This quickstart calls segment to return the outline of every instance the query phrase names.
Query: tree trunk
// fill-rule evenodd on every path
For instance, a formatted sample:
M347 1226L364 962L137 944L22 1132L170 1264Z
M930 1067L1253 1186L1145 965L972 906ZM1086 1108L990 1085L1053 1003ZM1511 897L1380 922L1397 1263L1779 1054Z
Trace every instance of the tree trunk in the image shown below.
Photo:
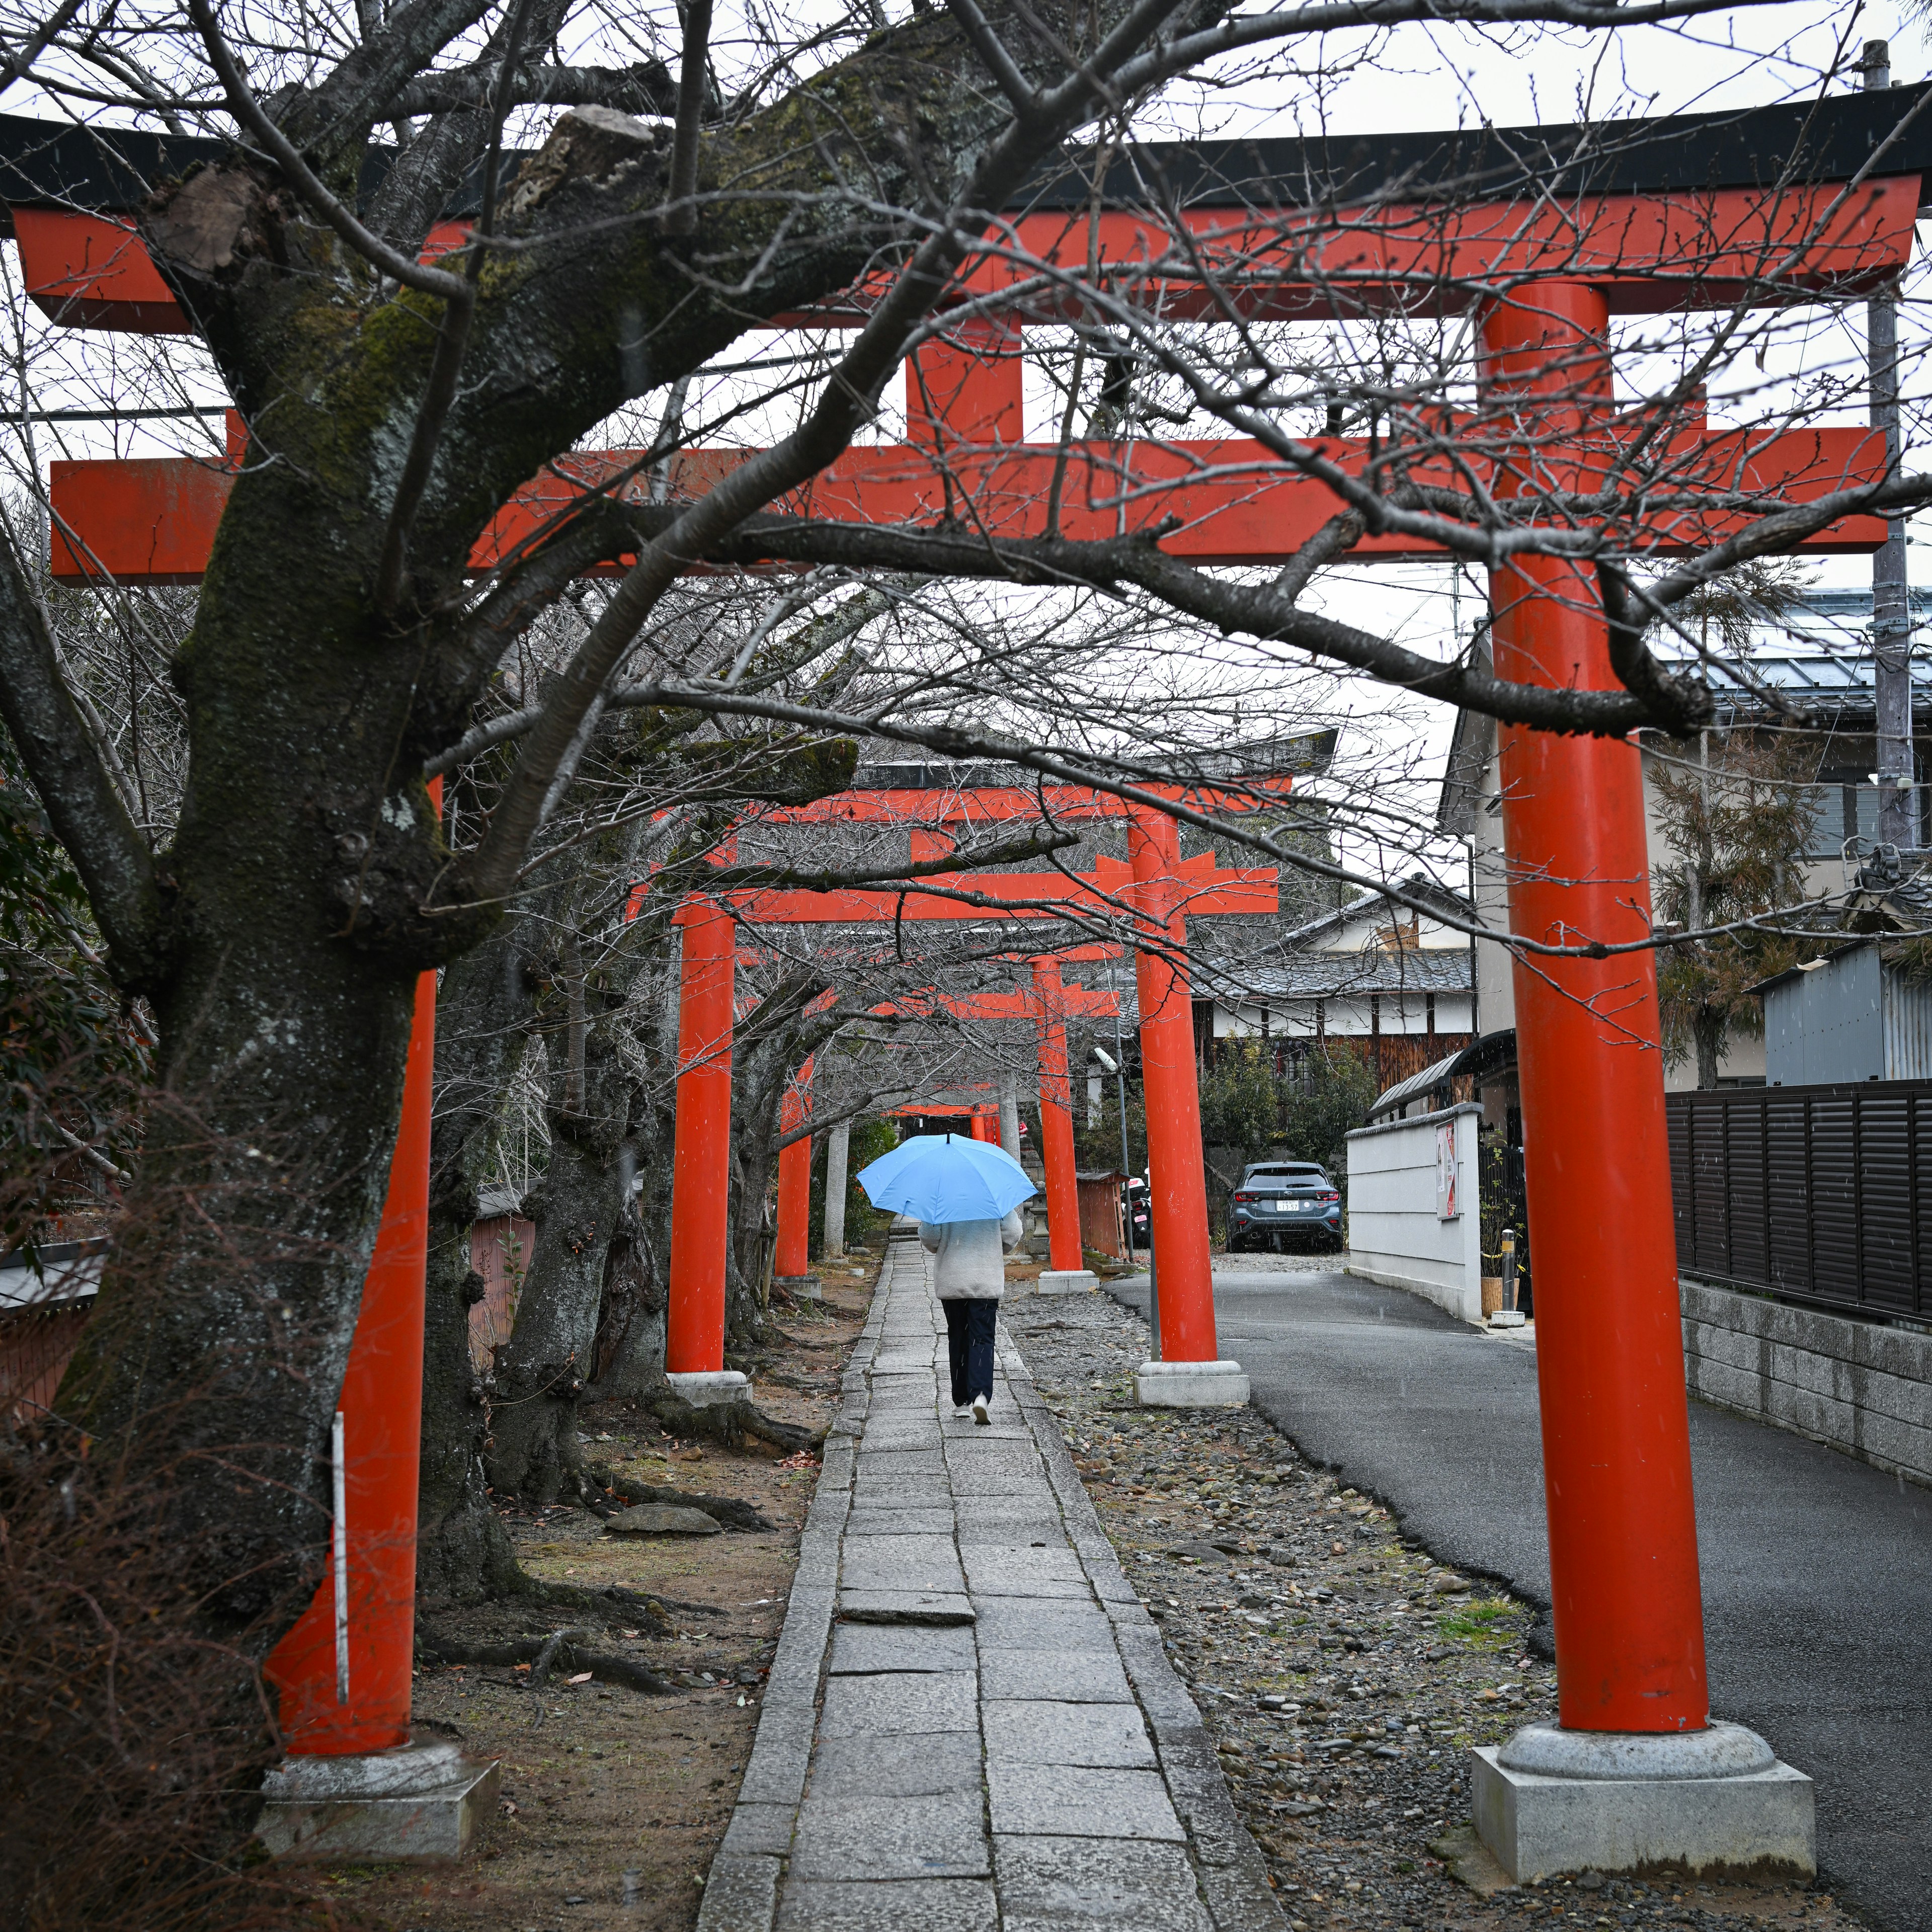
M1707 1005L1700 1005L1693 1023L1697 1064L1697 1087L1701 1090L1714 1090L1719 1085L1719 1067L1727 1028L1725 1014Z
M625 1212L609 1248L595 1358L596 1383L598 1395L650 1407L670 1396L664 1364L668 1302L669 1235L675 1128L672 1081L676 1039L674 1004L667 1048L662 1054L661 1078L639 1084L634 1099L629 1136L641 1186Z
M467 1603L514 1588L519 1574L509 1539L487 1495L484 1457L490 1424L487 1389L470 1354L470 1307L482 1286L472 1270L471 1232L502 1121L506 1092L526 1051L534 1004L522 961L524 920L450 967L440 988L428 1267L417 1583L424 1599Z
M385 790L403 719L372 668L346 707L261 677L268 658L286 667L326 656L327 616L290 589L291 563L268 611L227 626L206 601L189 655L197 692L202 680L232 701L194 705L197 770L171 862L179 944L168 976L150 988L160 1025L158 1094L94 1315L58 1397L61 1414L140 1468L173 1469L172 1537L203 1593L201 1623L211 1636L263 1654L314 1589L329 1535L329 1431L388 1185L418 962L359 943L334 887L356 865L338 846L358 823L388 813L430 855L435 825L420 779Z
M576 1402L589 1381L607 1258L626 1191L609 1114L590 1120L559 1111L551 1116L552 1140L549 1170L530 1204L537 1228L535 1249L511 1338L498 1352L487 1466L495 1490L530 1504L548 1504L578 1490L581 1460L577 1439Z

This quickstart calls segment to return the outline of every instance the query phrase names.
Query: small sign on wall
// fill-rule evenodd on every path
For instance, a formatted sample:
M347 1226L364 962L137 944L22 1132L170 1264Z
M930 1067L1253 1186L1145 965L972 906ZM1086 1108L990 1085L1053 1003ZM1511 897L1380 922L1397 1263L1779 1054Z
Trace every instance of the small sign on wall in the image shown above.
M1456 1123L1452 1121L1438 1125L1436 1131L1436 1210L1439 1220L1450 1220L1460 1218L1461 1210L1458 1196Z

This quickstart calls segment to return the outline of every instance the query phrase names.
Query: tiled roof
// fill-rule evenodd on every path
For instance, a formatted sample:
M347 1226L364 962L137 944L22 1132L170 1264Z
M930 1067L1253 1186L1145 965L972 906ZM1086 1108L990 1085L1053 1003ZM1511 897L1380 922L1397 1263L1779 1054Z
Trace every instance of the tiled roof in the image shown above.
M1312 952L1296 953L1267 964L1246 962L1235 972L1211 978L1196 967L1196 998L1213 997L1223 1006L1285 999L1364 997L1377 994L1467 992L1472 986L1471 958L1466 946L1452 949L1421 949L1396 952L1376 948L1354 953Z

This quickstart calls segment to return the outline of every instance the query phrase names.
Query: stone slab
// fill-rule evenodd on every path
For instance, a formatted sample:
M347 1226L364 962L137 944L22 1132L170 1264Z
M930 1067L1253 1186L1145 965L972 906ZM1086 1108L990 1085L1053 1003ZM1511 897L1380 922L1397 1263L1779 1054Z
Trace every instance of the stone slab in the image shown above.
M1037 1292L1042 1296L1095 1292L1099 1289L1098 1276L1090 1270L1042 1270L1037 1280Z
M1091 1591L1076 1552L1065 1543L1064 1531L1043 1547L1033 1547L1031 1542L1016 1546L1012 1542L973 1544L961 1552L968 1587L976 1594L1088 1598Z
M722 1856L714 1860L706 1875L697 1924L697 1932L770 1932L777 1903L777 1888L783 1864L778 1858L727 1858Z
M730 1404L751 1397L750 1379L740 1371L721 1370L712 1372L678 1372L668 1374L667 1378L674 1392L692 1406L700 1408Z
M979 1603L976 1631L982 1659L994 1650L1049 1651L1063 1654L1084 1652L1114 1654L1112 1629L1105 1613L1096 1606L1056 1600L988 1598Z
M983 1832L983 1798L975 1791L884 1798L822 1798L809 1793L801 1808L788 1874L794 1881L990 1877L990 1855Z
M1082 1837L1180 1843L1186 1837L1162 1778L1155 1771L988 1763L986 1773L992 1828L996 1834Z
M899 1625L842 1623L834 1628L829 1666L830 1675L872 1675L885 1672L962 1672L975 1670L977 1661L974 1630L970 1627L910 1627Z
M1066 1702L1132 1705L1135 1696L1117 1654L1110 1649L1061 1654L1046 1651L1012 1650L987 1652L981 1658L982 1694L988 1710L995 1700L1051 1700Z
M826 1738L821 1740L812 1760L810 1788L814 1798L922 1796L954 1792L980 1792L982 1774L982 1748L978 1737L968 1732Z
M898 1673L832 1678L826 1682L818 1733L820 1740L844 1736L878 1737L905 1733L978 1732L977 1676L968 1672Z
M776 1919L776 1932L989 1932L995 1921L996 1903L993 1885L986 1880L928 1879L872 1881L805 1881L789 1885ZM710 1932L700 1920L699 1932Z
M1212 1362L1145 1362L1134 1373L1136 1400L1143 1407L1185 1408L1246 1406L1250 1400L1249 1378L1237 1362L1218 1360Z
M796 1804L802 1794L816 1728L817 1711L811 1700L773 1704L769 1697L760 1713L753 1749L738 1793L738 1802Z
M946 1534L953 1528L951 1511L940 1506L899 1508L870 1504L852 1510L845 1530L849 1537L908 1534Z
M904 1476L943 1476L946 1472L945 1457L940 1446L902 1448L876 1444L869 1435L862 1442L858 1460L858 1472L862 1480L896 1480Z
M1077 1838L995 1835L994 1869L1004 1932L1027 1928L1053 1932L1103 1925L1119 1932L1214 1932L1202 1904L1184 1846L1169 1843L1142 1843Z
M494 1812L502 1784L498 1762L476 1758L452 1743L412 1743L388 1751L325 1758L290 1758L268 1772L256 1834L272 1856L292 1860L338 1862L450 1861L465 1856L482 1822Z
M1516 1882L1590 1870L1617 1874L1678 1864L1694 1872L1765 1870L1814 1874L1816 1868L1814 1792L1811 1780L1782 1762L1760 1774L1726 1778L1579 1779L1538 1777L1500 1766L1496 1748L1483 1746L1470 1753L1472 1815L1480 1841Z
M964 1592L862 1589L842 1591L838 1603L840 1617L848 1622L930 1625L970 1625L976 1621L976 1610Z
M848 1582L882 1582L891 1587L919 1587L940 1577L956 1586L962 1581L958 1557L951 1534L902 1534L892 1536L874 1535L844 1549L841 1570Z
M1131 1704L1015 1700L989 1702L982 1711L986 1762L1151 1769L1156 1766L1155 1754L1140 1712Z
M720 1849L720 1856L742 1858L759 1856L784 1857L790 1850L797 1810L796 1802L752 1803L741 1801L736 1806Z

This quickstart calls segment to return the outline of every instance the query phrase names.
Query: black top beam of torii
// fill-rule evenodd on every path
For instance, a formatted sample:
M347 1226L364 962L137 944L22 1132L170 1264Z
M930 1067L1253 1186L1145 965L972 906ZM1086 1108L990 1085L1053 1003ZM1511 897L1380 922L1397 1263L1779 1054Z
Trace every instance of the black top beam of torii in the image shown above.
M1126 148L1106 170L1101 199L1108 206L1144 207L1157 196L1182 207L1246 208L1509 200L1528 191L1567 196L1760 189L1850 181L1868 166L1873 176L1932 177L1932 82L1730 112L1598 122L1431 132L1150 142ZM152 185L230 151L219 140L64 124L0 115L0 204L47 205L103 213L133 210ZM1061 164L1038 173L1017 205L1020 211L1085 208L1093 199L1091 149L1069 148ZM479 169L443 212L448 219L476 213ZM364 191L380 181L394 151L375 149L364 165ZM511 152L503 163L512 172L524 157Z

